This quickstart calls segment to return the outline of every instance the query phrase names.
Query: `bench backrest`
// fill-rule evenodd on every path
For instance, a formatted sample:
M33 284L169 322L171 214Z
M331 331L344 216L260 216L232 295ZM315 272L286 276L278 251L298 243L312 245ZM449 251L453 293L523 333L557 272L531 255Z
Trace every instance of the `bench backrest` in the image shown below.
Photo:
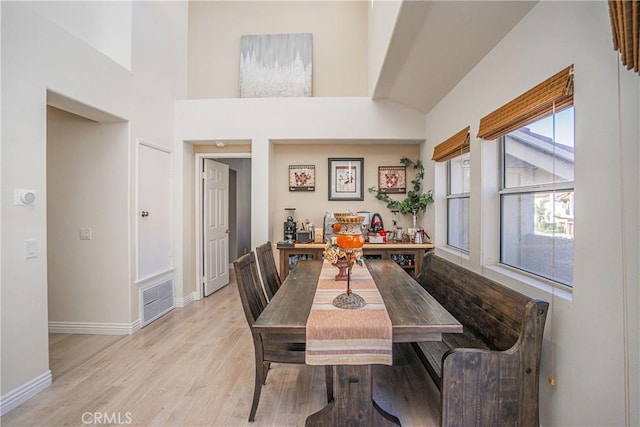
M425 253L422 271L417 280L428 292L468 329L477 337L482 339L489 348L493 350L504 351L514 346L517 341L521 331L527 309L527 305L532 299L522 294L436 255L432 251Z

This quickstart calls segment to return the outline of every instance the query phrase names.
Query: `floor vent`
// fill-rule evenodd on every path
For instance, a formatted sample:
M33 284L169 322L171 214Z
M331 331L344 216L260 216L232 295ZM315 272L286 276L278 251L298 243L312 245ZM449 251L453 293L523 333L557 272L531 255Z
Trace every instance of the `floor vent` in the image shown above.
M173 278L171 278L157 283L151 286L141 289L142 313L142 320L141 327L143 327L165 314L174 308Z

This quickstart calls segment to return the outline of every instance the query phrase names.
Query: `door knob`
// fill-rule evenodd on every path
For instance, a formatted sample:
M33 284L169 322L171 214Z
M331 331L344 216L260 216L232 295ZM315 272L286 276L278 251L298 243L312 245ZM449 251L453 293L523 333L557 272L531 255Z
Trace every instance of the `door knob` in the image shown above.
M149 212L147 211L142 211L141 213L141 217L147 217L149 216Z

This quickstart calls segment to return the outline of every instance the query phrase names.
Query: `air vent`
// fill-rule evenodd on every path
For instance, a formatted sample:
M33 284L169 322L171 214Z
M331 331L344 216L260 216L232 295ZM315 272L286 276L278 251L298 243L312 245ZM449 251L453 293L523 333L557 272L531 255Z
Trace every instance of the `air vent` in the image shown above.
M142 312L142 322L141 326L143 327L165 314L174 308L173 278L164 280L141 290Z

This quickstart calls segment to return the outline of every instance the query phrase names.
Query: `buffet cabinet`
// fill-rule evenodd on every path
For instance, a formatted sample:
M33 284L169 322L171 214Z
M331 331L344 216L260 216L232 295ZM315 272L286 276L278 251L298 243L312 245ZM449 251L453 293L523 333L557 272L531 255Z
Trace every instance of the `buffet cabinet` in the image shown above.
M403 243L365 243L363 250L363 257L366 259L390 259L396 262L412 276L415 277L421 272L423 257L427 250L434 248L434 244L428 243L423 244ZM279 273L282 280L286 278L290 271L298 261L302 260L313 259L321 260L323 256L323 252L325 247L325 243L296 243L292 246L286 246L276 245L279 255Z

